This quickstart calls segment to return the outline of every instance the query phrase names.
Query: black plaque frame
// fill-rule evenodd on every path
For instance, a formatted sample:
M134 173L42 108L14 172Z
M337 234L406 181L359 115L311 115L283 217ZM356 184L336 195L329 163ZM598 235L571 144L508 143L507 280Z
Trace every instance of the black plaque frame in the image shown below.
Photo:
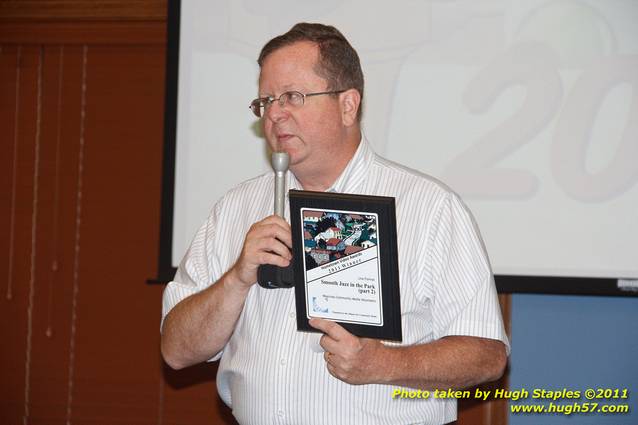
M295 291L298 330L302 331L319 332L310 326L306 303L306 292L303 227L301 216L301 208L310 208L327 212L336 211L350 211L376 214L378 230L381 236L379 240L380 288L382 302L383 326L337 322L354 335L402 342L401 314L399 280L395 201L394 197L388 197L346 194L329 192L319 192L290 190L289 195L293 247Z

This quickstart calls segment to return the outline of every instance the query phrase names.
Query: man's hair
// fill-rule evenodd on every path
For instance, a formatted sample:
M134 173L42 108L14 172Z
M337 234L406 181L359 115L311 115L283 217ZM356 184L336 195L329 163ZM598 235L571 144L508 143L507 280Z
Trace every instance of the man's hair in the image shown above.
M319 59L314 71L328 82L328 90L341 90L354 88L359 92L361 100L356 118L361 121L364 86L364 80L359 58L357 53L340 31L332 26L314 23L298 23L287 32L268 41L262 49L257 61L261 68L265 60L270 54L279 49L293 44L297 42L307 41L315 43L319 50Z

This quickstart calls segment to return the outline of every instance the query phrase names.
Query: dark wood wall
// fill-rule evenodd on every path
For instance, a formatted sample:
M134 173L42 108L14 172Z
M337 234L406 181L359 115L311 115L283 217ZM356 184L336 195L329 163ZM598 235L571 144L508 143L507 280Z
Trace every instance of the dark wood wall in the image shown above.
M218 402L214 384L215 364L180 373L166 372L159 355L159 324L162 286L145 284L157 271L166 40L166 1L42 1L0 2L0 111L2 215L0 309L1 356L0 361L0 424L123 424L220 423L228 411Z
M4 154L0 156L0 181L2 197L0 243L0 318L0 377L0 424L233 424L230 412L217 398L214 380L216 365L203 365L175 373L164 366L159 355L159 326L162 286L145 283L156 274L157 264L163 126L166 42L166 1L65 1L0 1L0 135ZM464 424L504 423L504 406L494 403L465 405L462 414Z

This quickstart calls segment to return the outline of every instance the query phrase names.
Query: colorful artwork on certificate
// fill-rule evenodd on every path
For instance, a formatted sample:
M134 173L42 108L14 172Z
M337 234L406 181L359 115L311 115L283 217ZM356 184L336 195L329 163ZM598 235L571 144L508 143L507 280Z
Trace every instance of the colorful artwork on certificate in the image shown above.
M347 212L311 210L303 209L303 235L306 271L349 256L377 245L377 222L376 215L366 215Z
M378 227L378 214L329 209L300 208L301 215L305 274L304 272L308 318L319 317L346 323L355 323L383 327L382 296L380 289L380 273Z

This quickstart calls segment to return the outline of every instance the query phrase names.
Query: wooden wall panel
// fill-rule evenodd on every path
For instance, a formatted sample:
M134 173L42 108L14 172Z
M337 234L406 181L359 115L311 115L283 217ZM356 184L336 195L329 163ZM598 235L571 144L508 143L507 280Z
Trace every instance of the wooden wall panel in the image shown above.
M29 357L32 309L31 303L34 271L32 267L33 225L35 141L36 132L38 64L39 48L2 48L2 93L9 109L3 109L4 116L2 129L3 151L10 153L4 157L2 167L4 173L2 193L6 196L2 208L3 238L3 259L2 275L5 276L1 300L0 319L4 346L0 361L7 372L19 370L23 373L1 373L8 387L3 386L1 396L11 407L12 412L20 411L24 404L25 375L31 371L28 367ZM16 415L7 417L13 424L20 417Z
M159 20L166 20L166 0L34 0L4 1L0 3L0 18L15 20L50 20L79 21L104 19L123 21L142 20L140 21Z
M80 21L0 21L0 133L5 155L1 156L0 188L3 202L0 217L3 223L0 272L6 277L0 291L0 333L5 349L0 351L0 424L112 424L233 423L229 409L218 400L214 381L216 365L205 365L178 372L168 370L161 360L159 350L159 326L162 286L145 283L156 273L157 263L164 103L165 47L164 23L120 20Z
M107 45L112 46L117 45L164 44L165 40L164 31L165 24L160 22L145 23L141 22L116 22L118 23L100 21L92 22L46 22L37 21L26 24L19 22L4 22L0 21L0 39L13 44L60 45Z
M158 240L153 228L159 217L153 206L160 195L155 179L160 178L157 166L160 160L157 148L161 146L162 97L152 88L161 87L163 74L162 48L150 46L133 46L122 48L90 46L84 49L85 73L83 117L83 149L81 157L81 222L79 228L81 247L78 272L75 348L73 403L73 418L82 423L90 423L98 418L120 421L127 420L137 423L152 423L157 414L157 397L159 360L156 348L157 344L157 289L146 285L143 280L153 273L154 260L151 253Z
M40 65L39 94L36 100L39 118L36 122L38 161L31 166L37 170L37 219L35 223L35 253L33 257L35 274L32 298L30 350L29 379L25 383L25 412L37 422L52 417L64 417L66 410L68 379L66 366L69 356L70 321L72 312L71 297L73 277L74 239L77 170L79 101L80 85L68 71L65 79L63 57L60 49L48 49L38 45ZM73 69L72 55L66 55L67 69ZM63 116L63 108L68 108L68 113Z

